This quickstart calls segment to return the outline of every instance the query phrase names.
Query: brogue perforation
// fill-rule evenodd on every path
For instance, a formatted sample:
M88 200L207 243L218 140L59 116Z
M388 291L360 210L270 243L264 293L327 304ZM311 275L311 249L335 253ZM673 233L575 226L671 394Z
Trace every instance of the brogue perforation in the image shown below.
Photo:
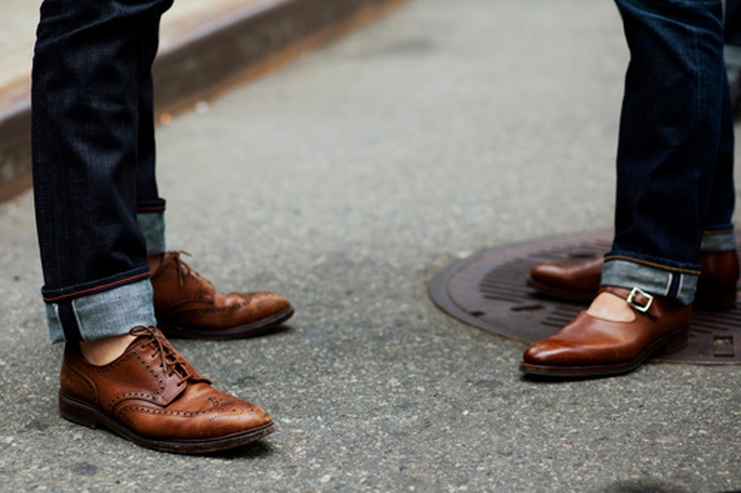
M155 327L141 328L130 331L136 338L123 355L109 365L97 367L86 362L76 347L66 347L60 382L60 413L67 419L91 427L103 426L127 439L144 446L163 451L185 453L200 453L226 449L246 444L272 432L276 428L267 414L256 406L214 389L169 343ZM161 366L142 365L142 361L149 361L150 354L161 360ZM223 402L233 412L227 413L217 405Z

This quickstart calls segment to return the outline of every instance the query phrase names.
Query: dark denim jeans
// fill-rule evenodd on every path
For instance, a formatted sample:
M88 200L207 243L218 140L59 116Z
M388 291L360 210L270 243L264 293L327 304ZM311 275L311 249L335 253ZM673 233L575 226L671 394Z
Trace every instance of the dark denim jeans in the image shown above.
M733 178L733 124L723 54L722 0L616 0L623 22L631 57L626 77L618 147L615 234L612 251L607 254L602 284L629 288L637 287L651 293L674 297L685 303L692 302L699 272L698 258L700 249L722 251L736 248L731 221L735 197Z
M155 177L155 153L151 67L158 45L160 17L173 0L45 0L42 5L34 59L32 97L33 119L33 167L37 225L45 285L42 289L53 341L98 338L127 332L133 325L154 323L146 254L164 250L164 201L159 197Z

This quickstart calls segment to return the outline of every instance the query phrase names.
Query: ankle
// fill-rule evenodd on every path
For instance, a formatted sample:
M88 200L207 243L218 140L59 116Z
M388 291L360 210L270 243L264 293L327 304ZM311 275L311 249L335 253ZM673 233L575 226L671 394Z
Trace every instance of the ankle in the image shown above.
M609 292L601 292L593 301L587 311L587 314L595 318L613 322L630 322L634 321L636 317L636 313L628 304L625 300L618 296Z
M90 341L84 341L80 342L80 349L83 356L89 363L98 366L102 366L110 363L122 355L136 337L129 334L124 335L111 337Z
M147 263L150 269L150 276L156 273L160 266L164 257L164 252L159 254L151 255L147 257Z

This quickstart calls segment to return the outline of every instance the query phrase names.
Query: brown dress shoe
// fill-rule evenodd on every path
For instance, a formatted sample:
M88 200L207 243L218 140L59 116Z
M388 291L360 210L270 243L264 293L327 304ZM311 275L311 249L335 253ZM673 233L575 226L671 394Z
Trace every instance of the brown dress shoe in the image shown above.
M653 354L659 351L671 352L679 349L686 344L689 334L689 324L692 308L667 298L649 295L636 289L630 290L612 287L603 287L599 292L607 292L624 299L634 311L635 317L632 321L620 322L604 320L583 312L554 335L530 345L524 353L520 369L527 374L560 377L587 377L604 376L625 373L635 369Z
M166 336L202 339L226 339L252 336L280 325L293 315L294 309L286 299L277 294L268 292L235 293L223 294L216 291L212 283L201 276L182 261L180 252L168 252L163 255L160 267L151 277L154 294L154 306L159 328Z
M275 426L268 415L257 406L214 389L169 343L156 327L136 327L130 333L137 337L120 357L105 366L93 366L71 345L66 346L60 378L59 402L61 415L68 420L93 428L105 427L127 439L142 446L166 452L185 453L206 453L241 446L274 432Z
M599 291L603 262L602 256L575 264L561 263L546 263L535 266L530 272L527 284L542 293L556 298L574 301L591 301ZM699 278L694 305L699 308L710 309L719 309L732 308L736 305L737 283L739 276L739 261L736 251L725 251L723 252L702 252L699 261L702 273Z

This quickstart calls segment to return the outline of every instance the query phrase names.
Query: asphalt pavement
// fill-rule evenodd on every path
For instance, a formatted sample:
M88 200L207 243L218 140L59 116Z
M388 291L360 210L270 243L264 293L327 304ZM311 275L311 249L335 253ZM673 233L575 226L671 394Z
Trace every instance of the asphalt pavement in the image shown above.
M229 342L175 341L175 345L218 388L260 404L277 422L277 432L252 446L218 455L180 456L142 449L107 432L77 426L59 417L56 396L62 345L49 345L39 290L42 285L30 191L0 206L0 307L5 327L0 334L0 491L454 491L717 492L741 489L741 367L649 364L626 376L554 384L523 379L517 369L524 345L462 324L438 311L427 297L427 284L436 271L456 260L496 246L611 228L614 186L614 160L623 76L628 57L617 12L612 2L587 0L413 0L387 16L354 31L276 71L200 103L158 129L160 191L168 201L168 247L192 253L189 263L223 290L274 290L290 298L298 313L283 329L261 337Z

